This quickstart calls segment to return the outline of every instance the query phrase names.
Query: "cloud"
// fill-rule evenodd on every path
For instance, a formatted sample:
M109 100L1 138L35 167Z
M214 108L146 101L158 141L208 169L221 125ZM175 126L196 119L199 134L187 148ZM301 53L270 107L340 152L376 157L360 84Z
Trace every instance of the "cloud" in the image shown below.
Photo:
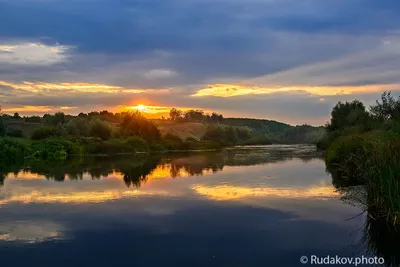
M227 116L240 115L304 121L324 121L334 98L343 95L355 97L368 93L379 96L378 90L395 89L400 82L397 73L399 67L400 19L397 13L400 7L399 1L351 0L309 0L305 1L289 0L276 1L272 0L192 0L150 1L128 0L18 0L12 1L0 0L0 31L3 35L0 39L0 101L4 107L43 106L47 107L78 106L82 109L136 105L141 102L151 105L201 107L223 111ZM293 105L294 97L301 99L296 112L282 105ZM226 96L224 103L220 103L220 96ZM253 101L243 105L243 101Z
M116 86L101 84L77 83L55 83L33 82L29 82L25 81L21 83L13 83L2 81L0 81L0 85L36 93L45 92L57 91L68 92L78 92L99 93L97 92L106 93L145 93L149 93L154 92L154 90L146 89L133 89ZM168 90L157 90L157 93L168 92Z
M148 79L164 79L174 77L178 75L176 71L165 69L153 69L149 71L144 73L144 76Z
M49 46L39 43L27 43L5 44L0 43L0 63L4 64L5 63L16 65L50 65L68 60L66 54L70 48L67 46L56 45L54 46Z

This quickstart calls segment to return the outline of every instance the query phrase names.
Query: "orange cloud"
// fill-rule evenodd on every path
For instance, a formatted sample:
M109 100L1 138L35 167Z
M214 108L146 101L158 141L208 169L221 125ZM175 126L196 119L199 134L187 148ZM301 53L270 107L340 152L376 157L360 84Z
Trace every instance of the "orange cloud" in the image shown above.
M229 84L216 84L212 85L209 85L205 88L201 89L191 96L196 97L208 96L225 97L231 97L249 95L266 95L276 93L284 93L291 92L296 93L303 92L315 96L349 95L357 93L362 93L381 92L387 90L391 90L394 88L399 88L400 84L382 84L374 85L352 86L311 86L307 85L285 86L274 85L274 86L251 85Z
M150 93L155 92L160 93L164 93L170 91L167 89L158 90L150 89L134 89L124 88L119 86L115 86L102 84L80 83L57 83L35 82L31 82L25 81L21 83L13 83L4 81L0 81L0 85L1 85L13 88L32 92L37 93L45 91L66 91L79 92L102 93Z
M1 110L2 112L11 113L17 112L18 113L37 113L50 112L60 110L69 110L78 108L76 107L72 107L64 106L60 107L40 106L24 106L20 107L16 107L4 108Z

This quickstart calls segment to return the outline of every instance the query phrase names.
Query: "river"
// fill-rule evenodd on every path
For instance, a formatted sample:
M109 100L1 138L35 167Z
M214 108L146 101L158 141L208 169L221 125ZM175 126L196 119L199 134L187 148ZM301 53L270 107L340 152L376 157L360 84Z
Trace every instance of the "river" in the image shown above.
M35 162L25 166L15 166L2 173L2 184L0 188L0 259L3 266L194 266L303 266L299 259L304 255L310 264L311 256L323 257L330 256L348 257L375 256L365 229L367 217L357 205L352 205L342 200L342 194L332 184L331 174L326 171L323 159L313 146L299 145L275 145L271 146L234 148L216 152L206 152L83 158L60 163Z

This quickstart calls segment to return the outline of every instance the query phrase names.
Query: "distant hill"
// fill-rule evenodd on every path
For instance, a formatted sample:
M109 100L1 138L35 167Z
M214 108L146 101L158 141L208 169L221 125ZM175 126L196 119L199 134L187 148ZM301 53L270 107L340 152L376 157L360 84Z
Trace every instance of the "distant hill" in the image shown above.
M243 118L224 118L222 122L224 124L234 126L246 126L254 130L256 135L267 137L271 140L272 143L315 143L322 139L326 129L322 126L320 127L316 127L308 125L303 125L293 126L285 123L279 122L272 120L261 119Z
M268 140L273 143L316 143L321 139L325 132L325 127L317 127L306 125L294 126L284 123L271 120L261 119L237 118L225 118L217 125L223 126L245 127L252 131L256 141L254 142L258 143L263 140ZM207 130L208 125L210 124L198 122L179 122L167 120L153 120L164 135L168 133L178 136L183 139L190 137L198 139L202 139Z
M163 135L169 133L178 136L182 139L185 139L189 137L197 139L202 139L207 131L209 125L218 125L222 127L229 126L246 128L252 132L252 137L247 144L278 143L315 143L321 140L325 132L325 128L306 125L294 126L284 123L271 120L262 119L240 118L224 118L218 123L189 122L155 119L152 120L160 130ZM9 129L17 129L22 131L24 137L29 138L34 130L42 125L41 123L26 122L20 118L20 120L8 119L7 124ZM118 122L110 122L110 124L114 130L118 128Z
M253 129L258 132L268 132L274 134L280 134L294 126L292 126L288 124L271 120L262 119L240 118L224 118L222 122L224 124L225 124L233 126L246 126Z

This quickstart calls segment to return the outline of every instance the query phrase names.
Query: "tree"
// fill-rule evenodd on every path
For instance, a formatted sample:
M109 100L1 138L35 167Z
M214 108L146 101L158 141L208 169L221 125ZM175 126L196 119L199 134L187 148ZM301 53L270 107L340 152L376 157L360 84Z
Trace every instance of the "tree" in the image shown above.
M384 92L381 97L381 101L380 103L377 99L376 103L377 104L370 107L370 112L374 118L375 118L382 121L389 120L400 120L400 96L397 100L392 97L391 92Z
M20 115L18 114L20 113L14 113L13 118L17 120L21 119Z
M171 120L176 121L181 120L182 118L182 111L175 108L172 108L170 111L169 115Z
M161 139L161 134L159 130L155 124L150 121L138 112L131 112L125 114L120 125L119 124L120 132L121 136L139 136L149 141L153 141Z
M64 124L65 120L65 114L61 112L58 112L53 115L49 114L45 114L43 117L43 121L45 125L56 126L57 126L59 123Z
M93 137L98 137L102 139L103 140L108 140L111 136L112 129L111 128L106 122L96 119L97 120L93 120L90 125L90 130L89 135Z
M88 122L85 118L81 117L76 117L67 122L65 125L66 130L69 135L82 136L88 136L89 134L90 126Z
M343 129L353 126L360 125L364 125L369 121L369 116L367 112L363 103L357 100L350 102L344 102L346 103L339 102L333 109L331 113L331 119L330 123L328 123L327 127L328 131L345 130Z
M204 112L201 110L188 110L186 113L185 111L184 118L187 121L189 121L199 122L203 121L204 117Z
M61 133L53 126L41 126L33 131L31 137L32 140L40 140L45 139L51 137L56 137L61 135Z

